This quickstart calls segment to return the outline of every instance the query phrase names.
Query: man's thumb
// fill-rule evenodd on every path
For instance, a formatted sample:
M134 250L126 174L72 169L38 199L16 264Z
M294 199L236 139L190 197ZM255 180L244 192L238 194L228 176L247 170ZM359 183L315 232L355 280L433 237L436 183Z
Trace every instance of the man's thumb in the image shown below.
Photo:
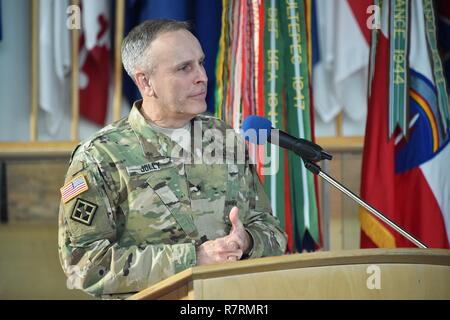
M240 222L238 214L239 210L237 207L233 207L231 210L229 215L230 221L232 225L232 230L234 230L243 224Z

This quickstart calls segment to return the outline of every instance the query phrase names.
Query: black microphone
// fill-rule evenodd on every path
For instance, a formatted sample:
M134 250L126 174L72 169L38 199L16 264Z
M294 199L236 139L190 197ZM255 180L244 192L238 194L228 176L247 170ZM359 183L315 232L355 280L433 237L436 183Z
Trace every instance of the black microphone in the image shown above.
M326 152L318 145L310 141L300 138L294 137L283 131L273 128L270 120L263 117L251 115L247 117L242 124L242 133L245 139L255 144L263 144L267 141L270 143L278 145L283 148L285 148L294 152L304 160L316 162L324 159L331 160L332 156Z

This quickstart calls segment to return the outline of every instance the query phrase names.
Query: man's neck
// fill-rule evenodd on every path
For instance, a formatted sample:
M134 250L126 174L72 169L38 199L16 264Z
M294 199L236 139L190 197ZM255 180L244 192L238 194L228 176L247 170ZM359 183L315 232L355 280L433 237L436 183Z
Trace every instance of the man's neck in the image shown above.
M144 99L142 102L142 106L140 110L141 113L145 119L162 128L172 128L176 129L185 127L187 123L191 121L195 116L191 115L178 114L174 116L171 116L156 106L151 103L151 101Z

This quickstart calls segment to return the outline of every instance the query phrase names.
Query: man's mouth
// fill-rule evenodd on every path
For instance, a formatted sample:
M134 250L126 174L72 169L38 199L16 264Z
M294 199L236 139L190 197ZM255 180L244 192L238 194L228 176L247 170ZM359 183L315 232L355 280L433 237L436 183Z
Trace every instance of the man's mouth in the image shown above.
M208 92L204 91L200 91L202 92L195 93L190 96L193 98L204 98L206 97L206 93Z

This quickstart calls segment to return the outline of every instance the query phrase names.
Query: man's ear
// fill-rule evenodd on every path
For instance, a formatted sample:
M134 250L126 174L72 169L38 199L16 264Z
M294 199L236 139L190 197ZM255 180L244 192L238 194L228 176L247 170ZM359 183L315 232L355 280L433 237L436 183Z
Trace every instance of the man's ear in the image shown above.
M136 72L134 76L136 84L138 87L140 92L144 95L149 97L154 96L154 89L149 78L149 77L146 73L142 72Z

